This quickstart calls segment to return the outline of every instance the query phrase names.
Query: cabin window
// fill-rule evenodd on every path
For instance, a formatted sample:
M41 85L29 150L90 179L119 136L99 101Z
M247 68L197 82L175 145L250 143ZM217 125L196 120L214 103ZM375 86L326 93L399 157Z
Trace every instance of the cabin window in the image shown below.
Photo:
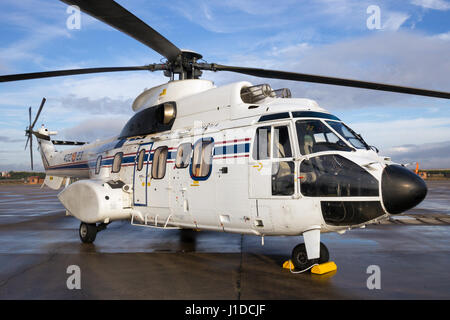
M101 155L97 157L95 169L95 174L98 175L100 171L101 167L102 157Z
M210 138L208 139L202 139L195 143L194 147L192 165L192 176L196 178L207 178L211 171L212 165L213 151L214 141Z
M123 152L119 152L115 154L112 166L112 173L118 173L120 171L121 167L122 160L123 156Z
M139 151L137 163L137 171L141 171L143 167L145 155L145 151L147 150L143 149Z
M158 147L155 151L153 156L152 167L152 178L156 179L160 179L164 178L166 169L166 165L168 153L168 147L166 146L161 146L163 147Z
M183 143L178 147L176 157L176 165L175 163L176 168L185 168L189 165L189 161L192 151L192 144L190 143Z
M263 126L265 127L261 127L257 128L253 147L253 157L256 161L257 160L269 159L270 157L271 149L270 151L271 141L271 127L269 126Z

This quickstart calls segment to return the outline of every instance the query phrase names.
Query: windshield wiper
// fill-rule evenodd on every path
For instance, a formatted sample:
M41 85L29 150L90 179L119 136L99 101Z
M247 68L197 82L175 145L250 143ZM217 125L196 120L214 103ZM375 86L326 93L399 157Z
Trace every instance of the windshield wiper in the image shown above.
M358 140L362 143L367 150L370 150L370 146L365 142L361 135L352 130L352 129L343 123L342 123Z

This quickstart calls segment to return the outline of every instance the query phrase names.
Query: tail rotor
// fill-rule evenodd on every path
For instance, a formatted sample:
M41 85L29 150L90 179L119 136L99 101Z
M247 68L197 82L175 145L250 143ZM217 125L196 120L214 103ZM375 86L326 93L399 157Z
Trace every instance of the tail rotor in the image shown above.
M29 141L30 152L31 170L33 170L33 151L32 147L33 143L33 139L32 136L35 135L40 135L38 131L33 131L34 126L38 119L46 100L45 97L42 100L39 108L33 123L31 123L31 107L29 107L29 126L26 128L25 133L26 137L27 135L27 142L26 140L25 150L27 147Z

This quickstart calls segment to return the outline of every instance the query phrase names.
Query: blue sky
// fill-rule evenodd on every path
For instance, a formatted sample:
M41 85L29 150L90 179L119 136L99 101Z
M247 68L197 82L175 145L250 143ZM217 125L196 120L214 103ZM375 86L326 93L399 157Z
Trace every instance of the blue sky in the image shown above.
M178 46L202 53L206 61L232 65L267 68L342 77L446 91L450 91L450 0L367 1L363 0L267 1L246 0L216 1L207 0L185 1L166 1L123 0L118 2ZM113 136L133 113L131 109L132 100L143 90L167 81L162 74L143 71L53 78L0 84L0 170L29 170L29 152L24 150L24 130L28 121L28 107L32 106L34 115L43 96L48 99L37 125L44 123L52 130L58 130L60 139L92 140ZM323 107L336 114L362 135L369 143L378 147L383 155L390 155L396 161L404 163L418 161L422 168L450 168L450 102L439 99L295 82L261 79L224 72L216 73L205 72L202 78L213 80L217 86L244 79L254 83L269 83L274 87L289 87L295 97L313 98ZM71 68L138 65L160 62L161 56L135 40L82 13L80 29L69 30L65 24L68 18L67 5L55 0L1 0L0 9L0 74L20 73ZM380 29L369 29L367 8L374 5L380 8ZM35 150L35 166L37 170L43 169Z

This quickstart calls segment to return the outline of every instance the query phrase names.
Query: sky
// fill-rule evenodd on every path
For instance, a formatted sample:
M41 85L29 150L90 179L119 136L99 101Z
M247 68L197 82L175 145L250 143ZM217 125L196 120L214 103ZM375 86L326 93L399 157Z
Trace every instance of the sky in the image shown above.
M159 32L178 47L200 52L206 62L333 76L450 92L450 0L401 0L397 1L333 0L280 0L276 2L261 0L186 0L164 1L142 0L118 0L120 4ZM24 149L26 139L23 132L28 124L28 107L32 107L34 118L43 96L48 99L35 128L44 123L51 131L58 131L57 139L92 141L117 135L133 113L131 106L134 98L144 90L168 81L162 73L138 72L108 73L0 83L0 170L30 170L29 151ZM380 150L380 155L390 156L398 163L419 163L420 168L450 168L450 101L442 99L290 81L262 79L228 72L215 73L205 71L202 78L213 80L217 86L244 80L254 84L268 83L274 88L289 87L296 98L309 98L336 115ZM78 24L73 29L73 13L66 4L56 0L1 0L0 5L0 75L77 68L145 65L160 62L161 56L136 40L82 13ZM35 171L43 171L38 152L34 149Z

